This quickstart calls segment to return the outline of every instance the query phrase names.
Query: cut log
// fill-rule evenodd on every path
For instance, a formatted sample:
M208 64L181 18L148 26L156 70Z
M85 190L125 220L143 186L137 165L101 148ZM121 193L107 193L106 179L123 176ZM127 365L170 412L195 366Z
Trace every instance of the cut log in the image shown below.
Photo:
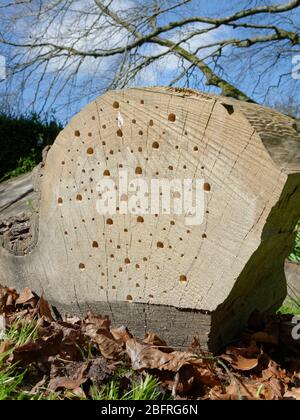
M37 195L34 189L32 179L32 175L30 172L29 174L23 175L4 182L0 184L0 214L2 219L6 217L14 216L22 212L27 212L31 210L33 205L37 200Z
M110 317L115 324L125 324L139 335L153 329L173 347L188 346L195 335L204 347L217 351L245 326L253 310L268 311L278 308L285 298L287 291L284 263L294 244L294 228L300 217L300 137L295 128L293 120L268 108L190 90L159 88L147 88L109 92L83 109L59 135L40 168L35 173L35 188L38 192L38 217L35 209L30 215L31 229L23 247L21 221L6 222L2 230L2 247L0 251L0 282L20 288L29 286L46 297L61 310L82 313L90 308ZM166 200L168 189L154 190L159 180L166 189L166 180L171 181L171 207ZM188 203L191 193L197 206L197 215ZM162 202L158 208L155 202L157 190Z

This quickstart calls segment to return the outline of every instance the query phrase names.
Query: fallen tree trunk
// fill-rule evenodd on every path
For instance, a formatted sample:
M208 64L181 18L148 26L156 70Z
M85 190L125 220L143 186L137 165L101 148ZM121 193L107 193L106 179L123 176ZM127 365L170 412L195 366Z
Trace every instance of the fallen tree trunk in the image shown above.
M126 323L136 335L153 329L175 347L188 345L193 336L197 336L202 345L216 351L233 337L244 325L253 310L270 310L278 308L286 297L285 259L292 248L294 240L294 228L300 216L300 137L291 119L268 108L193 91L177 89L151 88L111 92L101 97L81 111L60 134L33 179L38 202L22 217L6 220L1 224L2 247L0 251L0 283L22 288L28 286L43 294L61 310L81 313L91 308L108 315L116 323ZM157 198L163 200L158 207Z

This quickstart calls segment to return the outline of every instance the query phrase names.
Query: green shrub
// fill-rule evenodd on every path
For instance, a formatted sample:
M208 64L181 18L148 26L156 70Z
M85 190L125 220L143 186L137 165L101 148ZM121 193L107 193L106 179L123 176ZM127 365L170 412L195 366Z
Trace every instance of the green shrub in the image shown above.
M42 151L44 147L53 143L59 132L62 128L61 124L57 123L54 119L48 120L42 120L37 114L33 114L26 116L11 116L0 114L0 146L1 150L0 159L0 181L32 170L34 166L40 162L42 158Z

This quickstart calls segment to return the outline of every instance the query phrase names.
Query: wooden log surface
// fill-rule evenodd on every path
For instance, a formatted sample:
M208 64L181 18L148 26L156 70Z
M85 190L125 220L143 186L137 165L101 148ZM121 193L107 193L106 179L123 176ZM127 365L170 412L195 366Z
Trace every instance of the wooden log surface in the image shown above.
M20 231L20 220L2 227L2 247L0 251L0 282L19 287L30 286L62 309L83 313L89 306L108 315L117 322L121 320L140 333L154 326L171 345L182 345L195 335L200 336L203 344L214 350L226 343L245 323L253 310L273 310L283 302L287 291L284 263L293 245L293 231L300 215L300 138L291 119L267 108L193 91L148 88L111 92L99 98L79 113L61 133L34 177L39 205L26 214L33 226L21 246L10 230ZM111 216L100 215L95 204L99 198L97 183L106 177L117 182L122 169L127 170L131 178L160 179L204 179L205 215L202 225L186 226L186 214L120 214L119 209Z
M34 190L32 179L32 174L28 173L4 182L0 184L0 211L1 219L16 215L20 213L29 211L34 204L37 200L37 194Z

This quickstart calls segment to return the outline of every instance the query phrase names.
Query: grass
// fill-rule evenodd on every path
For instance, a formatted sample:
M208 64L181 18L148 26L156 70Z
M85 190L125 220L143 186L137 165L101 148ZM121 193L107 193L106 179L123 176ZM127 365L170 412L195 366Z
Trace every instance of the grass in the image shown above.
M278 312L279 313L284 315L287 314L298 316L300 316L300 301L296 300L290 297L286 304L281 307Z
M23 345L38 338L38 333L39 323L34 320L29 322L16 322L7 330L3 336L3 339L11 342L16 347Z
M160 400L165 399L165 395L158 390L159 384L158 380L150 375L147 374L139 383L134 382L131 390L123 394L120 391L118 380L114 379L107 385L99 389L94 388L92 391L92 399L95 400L156 400Z
M18 390L24 380L27 370L19 371L17 364L11 365L6 365L5 361L11 354L16 347L23 345L32 340L35 340L38 336L38 322L34 321L29 322L16 322L1 335L0 344L4 341L9 341L12 345L10 349L0 355L0 400L17 399L24 393L18 391Z
M296 237L296 241L294 250L291 255L290 254L289 260L296 263L300 263L300 232L299 230ZM297 229L299 229L300 225L299 226L298 224Z
M12 365L13 366L5 367L1 366L0 371L0 400L5 400L10 399L17 393L17 389L24 379L25 371L21 373L16 373L16 366Z
M29 390L33 387L29 380L31 376L31 365L26 368L21 367L16 364L11 365L4 362L13 352L16 347L23 345L38 338L39 321L34 321L28 322L24 321L15 323L4 331L0 337L0 343L7 340L12 344L11 348L0 356L0 400L53 400L72 399L74 396L71 391L66 391L65 398L60 394L42 388L37 392L33 394ZM92 400L157 400L165 398L165 394L159 390L159 383L157 379L152 376L147 374L138 382L131 381L131 389L122 390L121 383L123 379L133 375L133 371L123 368L119 368L109 383L100 387L92 385L90 394ZM89 348L86 352L82 351L82 356L83 360L87 360L91 355Z

